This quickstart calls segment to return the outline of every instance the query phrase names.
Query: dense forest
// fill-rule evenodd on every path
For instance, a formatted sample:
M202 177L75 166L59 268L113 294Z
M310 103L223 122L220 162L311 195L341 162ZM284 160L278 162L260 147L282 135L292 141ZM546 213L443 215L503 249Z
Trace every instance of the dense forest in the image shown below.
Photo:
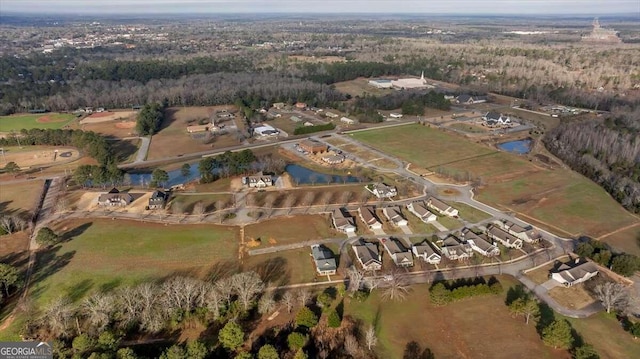
M544 143L551 152L560 158L573 169L588 177L603 187L619 202L631 212L640 213L640 123L637 119L640 114L640 109L635 112L611 117L603 122L598 120L569 122L565 122L545 136Z

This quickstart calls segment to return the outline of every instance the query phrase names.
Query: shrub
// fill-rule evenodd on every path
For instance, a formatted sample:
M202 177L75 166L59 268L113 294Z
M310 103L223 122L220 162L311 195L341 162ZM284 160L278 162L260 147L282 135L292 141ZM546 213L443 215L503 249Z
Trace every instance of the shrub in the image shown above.
M308 328L314 327L318 322L318 318L314 312L307 307L302 307L296 315L296 325Z
M289 347L292 351L296 351L304 347L309 339L308 335L303 334L298 332L293 332L287 336L287 342Z
M328 326L332 328L336 328L340 327L341 323L341 319L339 315L336 310L333 309L329 311L327 319L328 321Z
M313 133L322 131L331 130L335 129L335 124L331 123L321 125L297 127L294 131L294 135L297 135Z

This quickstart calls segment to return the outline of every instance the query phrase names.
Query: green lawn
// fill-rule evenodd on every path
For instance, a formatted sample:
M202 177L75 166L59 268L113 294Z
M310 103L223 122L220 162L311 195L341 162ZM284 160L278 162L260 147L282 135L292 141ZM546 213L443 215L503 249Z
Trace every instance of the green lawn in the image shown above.
M413 233L416 233L428 235L434 234L438 232L437 228L430 224L425 223L417 217L406 208L401 208L405 218L409 221L409 227L412 229Z
M499 151L472 142L440 130L415 124L375 130L363 131L349 134L355 139L368 144L380 150L409 161L418 166L426 168L431 168L470 158L481 157Z
M316 279L314 264L310 255L310 247L302 248L254 256L250 256L246 255L243 259L242 270L253 270L257 272L263 280L271 285L284 285L300 283L307 283L316 280L326 280L326 277L319 277Z
M19 131L22 129L40 128L45 129L58 129L63 127L73 120L76 117L72 114L48 113L44 113L42 114L20 114L5 116L0 116L0 132Z
M463 226L463 223L459 220L451 217L445 216L439 216L437 220L438 222L450 230L454 230L459 229Z
M491 218L491 216L485 212L477 209L464 203L456 202L451 205L455 208L458 209L460 217L465 220L471 223L476 223Z

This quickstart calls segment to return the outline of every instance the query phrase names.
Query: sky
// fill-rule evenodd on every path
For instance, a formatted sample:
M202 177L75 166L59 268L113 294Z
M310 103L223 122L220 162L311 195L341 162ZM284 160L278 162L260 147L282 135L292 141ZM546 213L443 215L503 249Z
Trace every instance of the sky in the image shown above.
M524 15L543 14L547 15L612 14L637 15L640 21L640 0L321 0L166 0L0 0L0 12L61 13L77 14L136 13L209 13L213 14L232 13L366 13L384 14L388 13L427 14L471 14L486 15L515 14Z

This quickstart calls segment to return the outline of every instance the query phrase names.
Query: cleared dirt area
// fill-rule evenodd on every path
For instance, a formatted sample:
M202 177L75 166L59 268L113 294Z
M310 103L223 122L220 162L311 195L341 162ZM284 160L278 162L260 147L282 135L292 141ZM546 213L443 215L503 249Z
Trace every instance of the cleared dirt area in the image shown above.
M90 123L81 125L81 129L88 131L92 131L107 136L118 138L137 136L135 129L136 122L133 120L117 120L113 121Z
M0 213L4 213L8 214L17 213L28 212L32 211L35 207L42 191L44 182L43 180L34 180L30 181L10 184L0 184Z
M119 120L133 120L135 123L135 118L138 112L136 111L119 111L115 112L105 111L107 112L94 113L86 117L80 121L80 125L88 124L92 124L104 122L109 122Z
M37 166L49 166L69 162L76 160L80 157L79 152L75 148L69 147L39 146L25 146L21 147L13 146L11 147L4 147L4 155L0 154L0 167L4 167L9 162L14 162L22 168L27 168Z
M427 284L413 287L406 300L399 305L395 302L381 300L377 290L363 303L350 299L345 299L345 313L363 321L364 326L372 324L376 329L379 341L376 351L381 358L402 358L404 349L409 342L414 341L424 348L430 348L436 358L490 358L494 359L521 358L570 358L569 352L548 348L543 344L533 325L526 325L522 319L513 317L504 303L505 295L489 295L466 299L440 307L435 307L430 303ZM513 280L503 277L499 278L506 290Z
M166 110L166 118L161 127L161 129L152 139L147 159L151 160L175 156L181 154L206 151L211 149L227 147L240 144L232 131L227 134L214 136L209 143L205 143L205 132L193 133L191 134L187 133L187 126L195 124L202 119L209 119L217 110L234 110L234 106L213 106L209 107L195 107L173 108ZM230 119L222 121L215 121L217 125L235 126L235 122Z

